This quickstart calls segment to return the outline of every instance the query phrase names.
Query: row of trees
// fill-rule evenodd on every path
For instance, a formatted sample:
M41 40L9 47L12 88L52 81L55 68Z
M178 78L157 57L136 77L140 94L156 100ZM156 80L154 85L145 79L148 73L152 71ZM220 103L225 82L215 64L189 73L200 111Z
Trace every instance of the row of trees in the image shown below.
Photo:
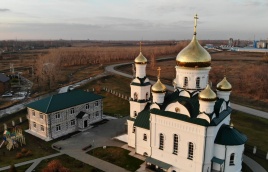
M112 62L116 62L129 60L133 60L139 53L139 49L136 47L87 47L85 48L62 48L50 50L48 54L44 54L37 57L35 64L35 78L37 83L39 87L44 86L51 88L57 83L64 78L61 74L61 70L70 67L75 66L96 65L108 64ZM176 54L187 45L187 42L181 42L176 45L168 46L158 46L154 47L150 46L146 46L142 48L142 52L144 56L148 58L152 62L150 67L154 68L156 62L155 58L160 56L172 54Z

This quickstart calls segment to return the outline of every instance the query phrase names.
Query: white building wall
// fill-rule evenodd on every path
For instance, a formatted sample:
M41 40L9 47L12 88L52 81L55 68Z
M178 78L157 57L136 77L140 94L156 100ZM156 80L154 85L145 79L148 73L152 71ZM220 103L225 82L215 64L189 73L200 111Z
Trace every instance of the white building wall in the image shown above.
M174 103L172 103L167 106L165 110L166 111L168 111L175 112L176 114L176 108L178 108L178 112L177 113L178 113L186 115L190 117L190 114L187 108L178 102Z
M187 172L202 171L203 160L204 156L205 132L205 127L178 120L173 119L151 114L151 141L152 153L151 157L167 163L172 165L174 170L182 172ZM178 155L173 154L173 134L177 134L179 138L178 147ZM193 142L194 146L193 160L188 159L188 146L189 142ZM159 141L160 143L159 137L160 133L164 133L164 150L159 150Z
M136 143L135 142L135 136L136 130L134 133L133 131L134 121L128 120L127 119L128 129L128 146L135 148Z
M134 95L136 92L138 96L138 100L146 100L150 98L150 91L151 85L144 86L140 86L133 85L129 86L131 87L131 97L134 101L135 100ZM146 96L146 92L147 94L147 99Z
M146 64L135 64L136 70L136 77L143 78L146 76Z
M183 88L184 84L184 77L188 77L188 84L187 88L190 89L194 89L191 91L195 91L196 87L196 78L199 77L200 77L200 88L198 89L204 89L206 86L208 82L208 75L211 68L212 67L196 68L184 67L176 66L176 77L174 81L176 82L176 87Z
M200 112L204 112L209 114L213 112L214 110L215 101L207 101L199 100L200 108L199 112L200 110Z
M150 130L145 129L138 127L136 127L136 147L135 145L136 150L135 152L139 154L144 155L145 151L149 157L151 155L150 142ZM146 134L147 138L147 140L144 140L144 134Z
M217 90L217 97L220 98L224 99L225 101L229 101L229 96L230 98L231 91L223 91Z
M134 101L130 101L130 117L132 118L136 118L135 114L135 110L137 115L138 115L138 113L142 111L145 107L147 104L147 102L143 103L136 102Z
M153 102L153 103L157 103L162 104L164 101L165 93L156 93L152 92Z
M44 138L48 137L48 130L47 132L48 124L48 118L47 114L41 112L30 108L27 108L28 112L29 126L29 130L30 130L37 135ZM44 128L44 129L42 132L41 127L42 125ZM43 118L40 117L43 116ZM34 125L35 123L35 127Z

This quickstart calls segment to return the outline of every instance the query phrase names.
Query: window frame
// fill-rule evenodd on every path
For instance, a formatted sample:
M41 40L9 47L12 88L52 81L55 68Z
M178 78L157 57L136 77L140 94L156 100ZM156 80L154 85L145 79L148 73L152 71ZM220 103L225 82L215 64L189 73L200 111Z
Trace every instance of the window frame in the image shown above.
M196 80L196 88L200 88L200 79L201 81L200 77L197 77Z
M230 157L229 166L234 166L235 165L234 161L235 163L235 153L231 153Z
M56 112L55 115L55 119L60 119L61 117L60 113L58 112Z
M57 125L56 126L56 132L61 131L61 125L59 124Z
M188 87L189 81L188 77L184 77L184 82L183 87Z
M89 104L86 104L85 107L86 110L90 109L89 108Z
M192 160L194 159L194 146L193 142L188 142L188 155L187 159Z
M36 122L33 122L33 127L36 128L37 128Z
M74 119L70 121L70 125L72 126L76 125L76 123L75 119Z
M35 110L32 110L32 116L37 116L35 114Z
M159 136L159 148L160 150L164 150L164 137L163 133L160 133Z
M178 153L178 136L179 135L175 134L173 136L173 154L177 155Z
M44 126L42 124L40 127L41 131L43 131L44 133L45 129L44 131Z
M70 114L74 114L75 113L74 108L71 108L70 110Z
M144 133L143 136L143 140L146 141L147 141L147 134Z
M44 117L43 113L40 113L39 116L43 121Z

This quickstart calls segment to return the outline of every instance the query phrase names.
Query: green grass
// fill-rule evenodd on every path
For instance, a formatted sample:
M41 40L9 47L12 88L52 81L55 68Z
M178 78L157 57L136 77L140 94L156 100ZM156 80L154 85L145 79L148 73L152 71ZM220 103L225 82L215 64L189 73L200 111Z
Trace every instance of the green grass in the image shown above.
M231 117L232 123L233 123L235 128L236 128L243 133L248 136L248 140L246 144L248 144L252 146L257 146L257 148L262 150L266 152L268 151L268 120L260 117L258 117L244 113L239 111L233 110Z
M88 154L94 156L103 160L111 163L126 169L130 171L136 171L144 161L141 160L136 158L129 155L127 155L131 152L122 148L116 147L108 147L105 149L101 148L103 147L99 147L89 151Z
M41 161L41 162L35 169L35 171L40 171L45 167L47 166L48 162L52 161L53 160L59 160L63 166L69 169L73 172L102 172L102 170L96 168L84 163L69 156L64 154L65 155L62 155L52 158Z
M244 163L242 163L242 171L245 172L254 172Z

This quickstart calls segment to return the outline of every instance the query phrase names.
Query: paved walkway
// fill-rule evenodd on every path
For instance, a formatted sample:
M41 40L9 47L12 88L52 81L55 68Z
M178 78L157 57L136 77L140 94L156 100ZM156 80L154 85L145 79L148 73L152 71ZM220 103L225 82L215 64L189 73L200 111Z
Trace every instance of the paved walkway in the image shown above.
M245 155L243 155L243 162L248 165L249 168L254 172L267 172L264 168L255 161Z
M17 167L29 164L33 163L32 164L29 168L28 168L26 172L31 172L42 160L47 159L58 156L64 154L62 153L58 153L50 155L43 157L27 161L16 164L15 163L15 167ZM8 166L0 168L0 171L8 170L10 167L11 166Z

